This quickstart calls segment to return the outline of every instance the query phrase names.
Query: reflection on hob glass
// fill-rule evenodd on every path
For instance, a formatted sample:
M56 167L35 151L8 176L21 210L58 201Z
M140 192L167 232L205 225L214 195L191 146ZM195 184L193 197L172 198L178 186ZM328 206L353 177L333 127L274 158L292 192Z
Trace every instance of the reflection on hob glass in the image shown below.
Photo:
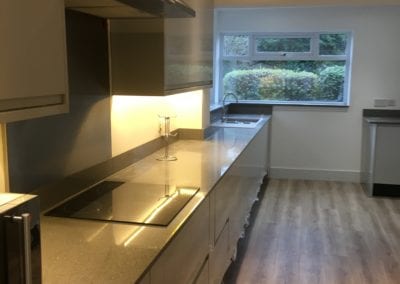
M140 184L107 180L102 182L69 200L45 214L51 216L64 217L104 221L154 225L163 226L167 226L192 198L198 192L199 188L191 187L183 187L168 185Z

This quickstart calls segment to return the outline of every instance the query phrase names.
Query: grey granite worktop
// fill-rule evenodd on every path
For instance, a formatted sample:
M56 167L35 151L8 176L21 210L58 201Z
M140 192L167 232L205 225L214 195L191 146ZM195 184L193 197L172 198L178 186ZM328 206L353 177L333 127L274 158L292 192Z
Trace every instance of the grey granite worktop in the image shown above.
M400 116L399 118L393 117L364 117L365 121L372 124L396 124L400 125Z
M130 224L112 223L45 216L41 216L42 247L43 283L133 283L146 273L153 263L184 224L249 143L253 139L264 123L260 123L256 128L216 128L212 135L204 140L180 140L172 144L170 152L179 159L173 162L160 162L155 159L163 154L163 149L158 151L114 174L110 178L127 182L142 183L179 185L201 187L199 191L167 227L145 226ZM267 121L270 116L263 116L263 122Z
M380 108L375 108L373 109L364 109L363 111L363 115L364 119L367 123L374 124L399 124L400 126L400 109L388 108L390 109Z

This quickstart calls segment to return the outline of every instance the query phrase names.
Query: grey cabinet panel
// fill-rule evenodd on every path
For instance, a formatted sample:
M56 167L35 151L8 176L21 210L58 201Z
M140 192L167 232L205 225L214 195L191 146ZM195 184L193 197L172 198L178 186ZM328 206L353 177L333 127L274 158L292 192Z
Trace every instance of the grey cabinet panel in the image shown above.
M0 121L7 122L65 112L68 110L66 59L64 3L62 0L42 0L38 1L4 0L0 12L0 35L5 44L0 45Z
M387 124L383 123L370 122L364 118L363 127L362 149L361 170L361 180L369 196L378 195L400 196L400 153L399 149L400 141L400 124L396 123L391 123Z
M208 237L209 233L209 200L207 197L196 210L191 217L178 233L173 240L163 252L152 267L150 272L151 284L164 283L170 283L181 284L193 283L201 273L201 270L208 253L209 245L209 241Z
M196 16L192 18L172 18L164 19L156 18L134 19L118 19L110 20L110 45L111 63L112 93L120 95L167 95L195 88L210 87L212 83L213 23L213 0L194 0L187 4L196 10Z
M392 126L388 125L380 125L377 130L375 156L375 172L374 177L375 183L386 184L400 184L400 150L399 152L400 144L400 125L396 125Z

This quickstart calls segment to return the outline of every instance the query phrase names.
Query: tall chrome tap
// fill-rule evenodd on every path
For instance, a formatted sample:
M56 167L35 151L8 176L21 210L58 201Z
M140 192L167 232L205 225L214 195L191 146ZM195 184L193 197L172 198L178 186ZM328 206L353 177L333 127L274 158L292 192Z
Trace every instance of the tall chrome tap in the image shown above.
M227 97L231 96L235 98L235 102L238 103L238 98L236 94L232 92L228 92L223 96L222 105L222 121L225 121L226 119L226 114L227 110L225 102Z

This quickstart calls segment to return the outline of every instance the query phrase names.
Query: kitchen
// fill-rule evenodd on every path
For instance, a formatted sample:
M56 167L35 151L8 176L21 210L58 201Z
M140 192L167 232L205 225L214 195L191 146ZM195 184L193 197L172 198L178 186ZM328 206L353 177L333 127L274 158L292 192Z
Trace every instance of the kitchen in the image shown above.
M50 184L54 186L41 201L42 206L67 198L62 192L62 187L86 188L111 175L113 168L105 162L119 156L119 165L128 166L144 157L139 154L150 150L132 150L145 144L154 150L160 148L159 120L158 115L167 109L172 109L177 118L172 118L172 129L185 129L179 134L203 136L210 122L208 87L194 93L155 97L129 96L109 96L109 84L107 46L107 34L103 22L69 11L67 16L68 72L68 85L54 79L48 80L49 73L55 76L55 72L47 71L44 80L64 87L56 89L53 94L63 94L69 89L70 113L2 124L2 133L7 128L7 146L8 169L2 168L2 183L9 183L10 192L29 192ZM398 88L397 77L400 72L396 50L399 40L395 35L398 24L398 8L394 6L355 7L321 7L289 9L269 8L257 13L248 9L217 9L216 24L220 32L263 31L269 26L275 32L314 30L354 30L354 41L351 83L351 104L349 108L334 108L303 106L276 106L273 110L273 121L271 130L270 177L277 178L313 179L360 182L362 110L373 107L375 98L393 99L398 101ZM64 112L66 107L60 104L29 112L30 117ZM212 187L207 179L194 172L186 171L184 180L189 186L190 180L205 182L202 187ZM226 4L216 1L216 7L233 7L241 4L233 2ZM50 46L49 51L37 53L50 56L54 47ZM177 179L176 172L170 171L170 180ZM212 161L206 159L198 163L211 165ZM159 175L167 175L162 169L154 170ZM176 155L179 162L186 162L182 155ZM51 100L68 100L53 95ZM97 227L98 223L86 223L88 227ZM177 150L174 142L171 146L172 153ZM59 18L50 20L54 27ZM144 173L138 180L145 181ZM28 77L39 71L32 70ZM88 264L92 256L86 255ZM31 8L38 13L44 10ZM38 68L46 68L43 62ZM46 216L44 220L56 220ZM190 169L190 160L185 168ZM87 247L93 254L94 248ZM54 34L60 37L57 29ZM96 168L100 163L104 166Z

